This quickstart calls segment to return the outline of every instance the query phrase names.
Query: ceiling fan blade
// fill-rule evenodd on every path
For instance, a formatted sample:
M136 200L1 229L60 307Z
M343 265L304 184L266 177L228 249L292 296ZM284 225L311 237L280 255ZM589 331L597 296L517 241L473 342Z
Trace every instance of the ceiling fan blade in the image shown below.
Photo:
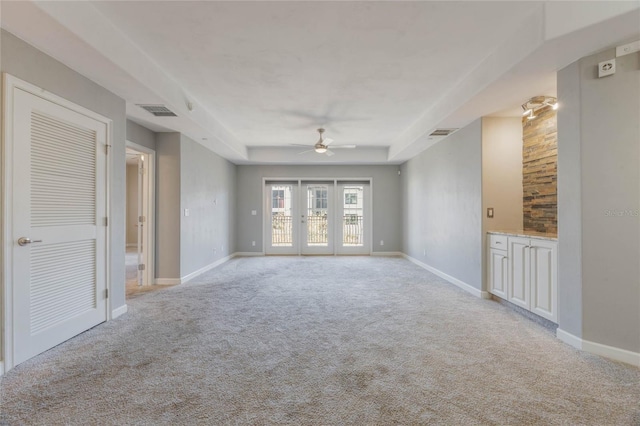
M336 145L331 147L333 148L331 149L355 149L356 147L356 145Z
M334 140L330 138L325 138L327 139L323 139L323 144L326 146L332 143L333 141L334 143Z
M314 151L313 148L312 150L308 150L300 152L297 154L299 155Z
M331 156L335 155L335 153L329 150L327 150L326 153L326 155L330 157Z

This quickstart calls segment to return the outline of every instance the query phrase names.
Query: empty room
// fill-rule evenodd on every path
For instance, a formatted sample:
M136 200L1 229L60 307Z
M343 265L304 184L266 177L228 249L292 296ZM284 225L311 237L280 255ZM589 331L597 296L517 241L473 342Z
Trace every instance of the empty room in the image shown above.
M640 425L640 1L33 1L0 1L1 141L0 148L0 424L210 425L389 425L393 424L492 425Z

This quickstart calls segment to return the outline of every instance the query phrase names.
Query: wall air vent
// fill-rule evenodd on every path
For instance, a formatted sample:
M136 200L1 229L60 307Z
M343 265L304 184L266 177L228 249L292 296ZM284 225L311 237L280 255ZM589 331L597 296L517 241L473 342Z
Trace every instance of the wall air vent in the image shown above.
M171 117L178 116L164 105L154 105L138 104L136 105L157 117Z
M447 136L453 133L459 129L455 128L452 128L454 129L437 129L430 134L431 137L442 137Z

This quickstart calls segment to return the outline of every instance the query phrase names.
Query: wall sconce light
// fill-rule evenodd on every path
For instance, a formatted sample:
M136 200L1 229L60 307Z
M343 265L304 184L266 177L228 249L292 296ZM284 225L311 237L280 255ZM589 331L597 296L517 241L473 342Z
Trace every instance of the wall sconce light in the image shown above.
M546 96L536 96L531 98L526 102L522 106L523 112L523 116L526 116L529 121L537 117L535 113L536 111L549 106L554 110L558 110L558 102L556 97Z

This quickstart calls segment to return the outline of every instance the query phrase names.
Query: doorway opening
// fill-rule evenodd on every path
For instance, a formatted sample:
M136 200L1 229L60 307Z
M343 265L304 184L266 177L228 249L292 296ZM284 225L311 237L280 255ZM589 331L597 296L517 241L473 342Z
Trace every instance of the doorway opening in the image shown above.
M126 282L126 298L132 297L140 293L152 290L155 278L154 271L155 223L154 219L155 203L154 197L155 151L127 141L126 156L126 220L126 251L125 260Z

